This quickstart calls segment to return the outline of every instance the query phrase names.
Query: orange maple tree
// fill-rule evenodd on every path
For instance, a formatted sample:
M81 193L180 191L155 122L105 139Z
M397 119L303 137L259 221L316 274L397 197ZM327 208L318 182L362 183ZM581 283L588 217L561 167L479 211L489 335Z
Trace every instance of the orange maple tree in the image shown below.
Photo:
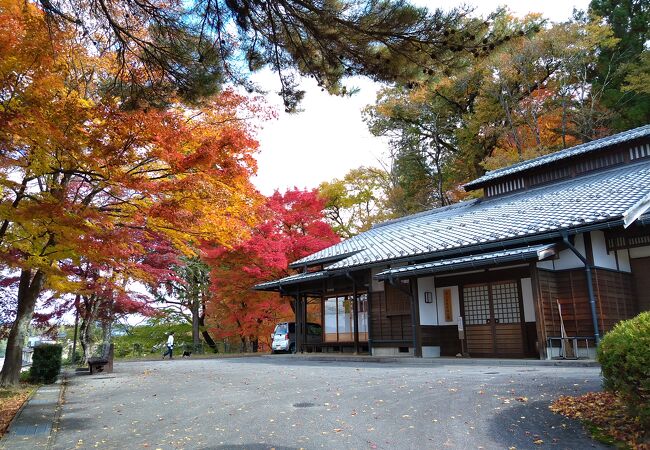
M245 238L254 219L253 211L258 198L248 178L255 172L254 154L258 145L244 116L263 113L258 103L228 90L192 109L174 101L166 108L125 109L119 97L106 95L102 87L103 74L109 74L114 65L111 55L96 55L77 45L66 29L49 26L41 10L30 3L17 0L0 0L0 35L8 37L0 42L0 168L0 266L17 275L17 313L9 334L6 362L0 375L0 385L16 384L19 374L22 343L39 296L43 291L79 293L86 288L82 279L65 268L87 265L96 267L100 276L117 286L151 276L146 267L137 263L137 254L146 255L150 249L145 243L165 239L181 253L193 254L192 242L208 240L227 247Z

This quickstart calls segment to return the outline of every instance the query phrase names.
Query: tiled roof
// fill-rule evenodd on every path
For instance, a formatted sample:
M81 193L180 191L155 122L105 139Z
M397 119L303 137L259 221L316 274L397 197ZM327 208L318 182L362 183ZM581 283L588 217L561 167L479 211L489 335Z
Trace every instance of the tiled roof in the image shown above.
M519 163L503 168L488 172L483 176L464 185L465 190L476 189L489 181L491 182L497 179L564 159L591 152L607 148L617 144L643 137L650 136L650 124L603 138L579 145L563 150Z
M329 277L329 274L324 271L314 272L302 273L289 276L281 279L259 284L253 287L258 290L267 290L279 288L283 286L286 286L305 282L306 281L314 281Z
M621 220L625 212L650 192L650 160L646 159L637 163L616 167L541 187L498 197L469 201L388 222L293 263L293 267L317 264L324 260L333 261L340 255L340 260L326 267L326 270L344 269L397 260L433 258L458 255L479 249L483 246L490 247L483 250L494 250L495 245L503 243L503 248L514 247L506 241L528 240L536 245L544 234L593 224Z
M553 244L545 244L519 248L489 252L476 255L445 259L436 261L397 267L380 272L376 277L378 279L385 279L393 277L409 276L470 268L475 268L515 261L525 261L535 259L539 259L540 252L554 248Z

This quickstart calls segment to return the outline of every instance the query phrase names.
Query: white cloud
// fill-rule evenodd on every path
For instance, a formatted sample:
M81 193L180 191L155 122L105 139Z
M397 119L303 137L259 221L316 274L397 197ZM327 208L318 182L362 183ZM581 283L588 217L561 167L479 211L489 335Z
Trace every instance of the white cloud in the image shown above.
M254 182L261 192L268 195L278 188L282 191L295 186L301 188L312 188L324 181L343 176L351 169L364 165L378 165L377 161L387 152L387 142L371 135L362 119L361 111L365 106L374 102L377 89L381 86L369 80L360 78L346 84L356 86L361 90L351 97L336 97L321 91L313 79L305 79L301 86L307 92L301 106L304 111L296 114L286 114L282 109L279 97L275 93L280 89L266 87L269 91L269 101L276 102L280 114L279 119L267 122L258 136L260 143L260 152L258 156L259 170ZM256 78L259 83L267 86L278 81L268 72Z

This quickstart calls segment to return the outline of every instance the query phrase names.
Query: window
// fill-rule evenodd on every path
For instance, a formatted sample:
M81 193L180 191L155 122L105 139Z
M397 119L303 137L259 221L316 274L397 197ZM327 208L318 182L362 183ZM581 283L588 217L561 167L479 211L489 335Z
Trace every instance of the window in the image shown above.
M494 316L496 323L504 324L513 323L519 323L521 320L520 315L519 300L518 285L514 282L505 282L503 283L493 284L492 289Z
M485 285L478 286L464 287L465 324L472 325L484 324L489 323L490 315L489 286Z
M368 337L368 297L366 293L358 295L357 299L358 303L358 311L359 317L358 321L359 327L359 341L367 341Z
M354 308L353 295L326 298L324 304L325 342L350 342L354 341ZM367 340L368 321L367 310L368 301L365 293L357 296L359 317L359 340Z
M338 341L337 332L338 332L337 321L337 298L329 298L325 300L325 309L324 307L325 315L325 342L334 342Z
M351 297L338 298L338 341L353 341L353 309Z
M488 284L465 286L463 291L465 314L465 325L508 324L521 323L521 312L519 300L519 290L517 281L505 281Z

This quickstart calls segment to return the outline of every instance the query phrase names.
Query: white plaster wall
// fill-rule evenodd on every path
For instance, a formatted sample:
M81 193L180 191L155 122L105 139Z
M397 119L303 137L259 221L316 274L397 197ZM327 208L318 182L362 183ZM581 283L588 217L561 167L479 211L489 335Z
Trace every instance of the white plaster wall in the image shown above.
M631 272L631 268L630 264L629 253L627 249L623 250L616 251L619 266L619 270L626 272Z
M410 350L406 353L400 352L398 347L372 347L372 356L376 356L380 357L385 356L413 356L413 348L411 347L407 348Z
M423 346L422 349L422 357L426 358L427 357L436 358L440 357L440 347L438 346Z
M441 325L456 325L458 316L460 316L459 291L458 286L450 286L452 287L437 288L435 292L434 303L435 306L435 298L437 298L439 323ZM451 289L452 299L452 322L445 322L444 306L444 289Z
M536 264L538 268L549 270L555 270L553 262L553 260L547 260L543 261L540 261Z
M649 257L650 255L650 246L646 246L644 247L638 247L629 249L629 254L630 258L636 258Z
M558 258L547 261L542 261L537 263L537 267L540 268L550 270L561 270L585 267L582 262L570 249L565 249L560 252ZM584 238L582 234L580 234L575 237L574 245L580 254L586 257L584 242Z
M566 249L561 251L559 255L559 259L553 260L555 270L562 270L567 269L584 267L584 265L580 259L570 249ZM586 257L585 247L584 242L584 238L582 234L580 234L575 237L574 245L578 251L582 256Z
M525 322L533 322L536 320L533 296L533 292L531 278L522 278L521 280L522 296Z
M387 267L383 267L373 268L371 270L371 291L374 292L380 291L384 291L384 283L383 281L379 281L374 278L377 274L387 269L389 267L385 266Z
M618 267L615 252L607 253L606 242L604 232L600 231L594 231L590 233L593 254L594 266L616 270L618 270Z
M425 277L417 279L419 305L420 325L438 325L437 321L435 308L436 304L436 299L435 281L434 277ZM433 296L433 303L425 303L425 292L432 292Z

